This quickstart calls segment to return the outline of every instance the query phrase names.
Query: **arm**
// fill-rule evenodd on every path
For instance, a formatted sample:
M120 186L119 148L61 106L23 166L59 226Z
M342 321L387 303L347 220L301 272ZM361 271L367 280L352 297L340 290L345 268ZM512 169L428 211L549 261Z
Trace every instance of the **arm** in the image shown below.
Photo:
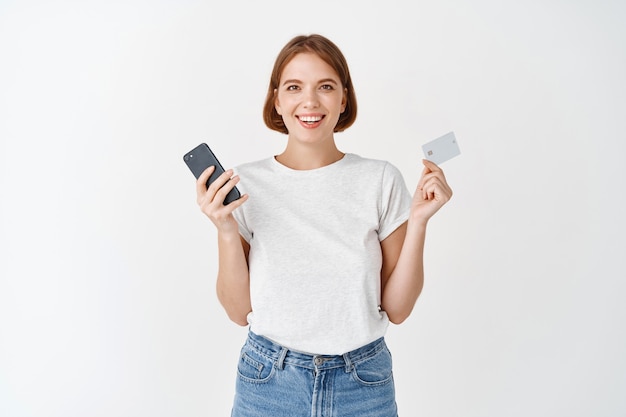
M238 176L231 178L232 170L228 170L223 174L207 188L205 184L215 167L210 167L197 179L197 202L203 212L207 215L217 228L219 264L216 288L218 298L231 320L243 326L247 325L247 315L251 310L248 263L249 244L239 235L237 223L232 214L233 211L247 200L248 196L244 195L239 199L225 206L223 204L224 199L228 193L240 181Z
M226 311L230 319L234 322L242 326L248 325L247 314L252 310L250 296L249 276L247 260L249 251L249 246L247 242L239 236L223 236L218 233L219 266L216 287L217 295L220 302Z
M398 324L404 321L410 314L422 290L424 282L423 261L423 254L427 222L452 196L452 191L448 185L442 170L435 164L429 161L424 161L425 168L412 201L411 210L408 221L402 225L381 242L383 265L381 273L381 280L382 296L381 307L388 315L391 322Z

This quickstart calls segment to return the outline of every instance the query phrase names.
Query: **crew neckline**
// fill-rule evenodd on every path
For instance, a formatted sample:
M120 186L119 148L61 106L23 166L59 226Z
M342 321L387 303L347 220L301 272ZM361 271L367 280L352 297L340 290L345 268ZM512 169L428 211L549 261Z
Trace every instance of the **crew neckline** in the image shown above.
M276 159L276 155L269 158L271 163L275 168L284 172L290 173L294 175L304 175L318 173L329 170L334 169L346 163L355 156L351 153L344 153L342 158L330 164L321 167L310 169L300 170L291 168L281 163Z

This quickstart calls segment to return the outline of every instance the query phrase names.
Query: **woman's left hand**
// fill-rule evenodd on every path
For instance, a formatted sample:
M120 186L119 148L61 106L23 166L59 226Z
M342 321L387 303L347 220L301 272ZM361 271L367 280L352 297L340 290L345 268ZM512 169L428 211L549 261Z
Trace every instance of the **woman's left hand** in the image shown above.
M411 212L411 219L425 223L444 205L449 201L453 193L447 182L443 172L435 163L427 160L423 160L424 168L412 201Z

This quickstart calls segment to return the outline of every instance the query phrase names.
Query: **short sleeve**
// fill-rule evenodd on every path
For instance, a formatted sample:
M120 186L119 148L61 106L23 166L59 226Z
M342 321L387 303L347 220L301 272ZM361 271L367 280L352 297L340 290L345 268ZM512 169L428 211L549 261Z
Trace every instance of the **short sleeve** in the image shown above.
M233 211L233 216L235 219L237 221L240 235L245 239L249 244L252 237L252 233L249 229L247 225L244 210L242 205Z
M403 177L399 170L390 163L386 163L383 172L381 183L381 191L379 204L380 216L378 234L380 242L387 237L408 219L410 210L411 200L411 196L407 188Z
M235 219L237 221L240 235L245 239L249 244L253 234L248 225L246 221L246 213L248 204L244 204L233 211L233 216ZM247 192L244 184L239 184L238 187L243 195ZM238 176L240 168L236 167L234 170L234 174Z

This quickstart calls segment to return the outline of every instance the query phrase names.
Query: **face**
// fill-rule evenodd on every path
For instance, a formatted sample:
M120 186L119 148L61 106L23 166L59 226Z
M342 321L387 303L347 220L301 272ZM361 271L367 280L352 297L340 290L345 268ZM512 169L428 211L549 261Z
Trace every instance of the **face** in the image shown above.
M334 69L314 53L300 53L293 57L283 70L276 93L275 106L276 110L282 117L291 139L312 143L333 139L333 132L341 113L345 110L346 102L346 94L338 75Z

